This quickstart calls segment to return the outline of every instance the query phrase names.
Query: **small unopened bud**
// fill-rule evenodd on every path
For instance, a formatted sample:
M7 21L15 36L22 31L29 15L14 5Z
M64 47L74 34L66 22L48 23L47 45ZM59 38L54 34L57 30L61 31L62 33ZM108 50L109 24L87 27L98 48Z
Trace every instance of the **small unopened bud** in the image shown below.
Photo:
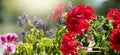
M94 40L94 37L89 37L89 40L92 41Z
M80 47L83 47L83 43L81 41L80 43Z

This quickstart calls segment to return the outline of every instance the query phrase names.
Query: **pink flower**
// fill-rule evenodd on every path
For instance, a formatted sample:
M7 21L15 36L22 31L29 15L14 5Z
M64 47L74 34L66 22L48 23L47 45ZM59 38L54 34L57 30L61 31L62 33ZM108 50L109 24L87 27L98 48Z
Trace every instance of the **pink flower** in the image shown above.
M89 34L85 34L86 38L87 36L89 40L92 41L94 40L94 37L93 36Z
M92 37L89 37L89 40L92 41L94 40L94 37L90 36Z
M4 54L9 53L14 53L15 51L15 45L11 43L6 43L6 47L4 51Z
M88 50L87 46L84 50L87 52Z
M4 45L6 41L6 37L4 35L0 35L0 44Z
M59 13L60 14L63 10L63 7L64 5L65 4L62 3L58 4L56 8L54 10L52 14L52 18L54 21L57 17Z
M7 33L3 35L0 35L0 43L2 47L4 50L4 55L11 53L14 53L15 51L15 45L13 44L12 43L16 41L17 35L18 34L12 33Z
M8 42L15 42L16 37L17 39L17 34L13 33L9 33L5 34L5 35Z
M80 43L80 47L83 47L83 43L81 41Z
M0 35L0 44L4 45L6 43L15 42L17 37L17 34L13 33L6 33L8 34Z
M92 48L85 47L87 48L83 49L87 52L92 51Z

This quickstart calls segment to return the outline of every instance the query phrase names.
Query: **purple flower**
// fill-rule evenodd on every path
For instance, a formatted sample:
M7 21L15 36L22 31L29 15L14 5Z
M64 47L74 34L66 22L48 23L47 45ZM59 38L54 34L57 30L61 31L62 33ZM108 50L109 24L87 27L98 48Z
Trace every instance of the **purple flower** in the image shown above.
M39 29L45 29L47 24L45 24L47 23L42 20L36 17L34 17L33 20L33 24Z
M66 20L65 22L65 19L60 19L60 23L63 24L65 24Z
M46 33L48 36L52 36L53 34L53 30L50 29L49 31L46 31Z
M19 34L24 35L26 35L28 33L24 30L23 30L19 32Z
M36 17L33 18L33 23L35 26L39 26L40 22L42 22L42 20Z
M17 21L17 25L18 23L20 27L22 27L24 23L24 22L21 16L19 16Z
M20 16L24 19L28 19L28 15L24 12L22 16Z
M19 24L20 27L23 27L25 23L28 23L28 16L25 12L23 15L18 17L17 24Z
M69 10L73 5L72 4L72 2L68 2L68 6Z

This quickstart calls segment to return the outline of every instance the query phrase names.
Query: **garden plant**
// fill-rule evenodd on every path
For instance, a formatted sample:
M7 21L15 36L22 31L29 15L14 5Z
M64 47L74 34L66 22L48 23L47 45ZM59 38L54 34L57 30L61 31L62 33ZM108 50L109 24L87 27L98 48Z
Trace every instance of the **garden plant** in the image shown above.
M48 22L37 17L34 17L33 20L29 19L28 15L25 13L22 15L18 17L17 24L21 29L24 29L17 33L12 33L0 34L0 47L2 47L3 52L2 50L3 55L119 55L120 53L120 11L116 8L112 8L108 9L106 16L100 16L94 15L94 11L92 7L88 5L82 4L72 5L72 4L70 1L68 4L68 10L66 11L64 10L64 6L66 6L62 3L58 4L53 11L51 16ZM51 21L56 21L56 23L55 23L57 27L54 31L51 29L49 29L49 22L53 22Z

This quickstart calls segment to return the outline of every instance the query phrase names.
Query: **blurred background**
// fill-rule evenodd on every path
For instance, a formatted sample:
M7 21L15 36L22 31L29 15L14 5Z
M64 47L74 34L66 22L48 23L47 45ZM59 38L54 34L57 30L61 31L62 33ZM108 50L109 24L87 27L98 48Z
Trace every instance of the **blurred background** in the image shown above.
M58 4L62 2L63 4L64 2L64 7L66 12L68 10L67 5L69 1L71 1L73 5L82 4L84 4L92 6L94 10L94 14L97 15L101 15L106 16L106 15L108 8L118 8L120 11L120 0L0 0L0 34L10 32L18 32L22 29L16 24L16 22L18 18L18 16L22 15L25 11L26 14L28 14L29 18L32 20L34 16L36 16L44 20L46 20L49 16L51 19L51 15L53 10L56 6ZM54 28L54 27L55 26L51 27Z

